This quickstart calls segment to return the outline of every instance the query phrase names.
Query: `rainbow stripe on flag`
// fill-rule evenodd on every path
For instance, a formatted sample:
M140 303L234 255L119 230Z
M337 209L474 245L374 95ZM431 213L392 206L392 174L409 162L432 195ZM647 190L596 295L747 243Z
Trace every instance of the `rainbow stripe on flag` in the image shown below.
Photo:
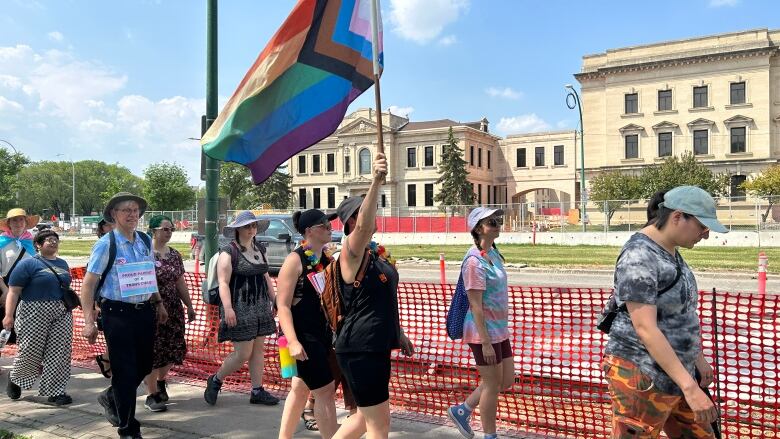
M293 11L259 56L211 127L203 136L201 142L205 154L215 159L239 163L250 169L254 183L259 184L270 176L277 167L294 155L332 134L342 120L350 103L373 84L372 36L370 21L372 0L299 0ZM379 62L383 65L381 27L379 27Z

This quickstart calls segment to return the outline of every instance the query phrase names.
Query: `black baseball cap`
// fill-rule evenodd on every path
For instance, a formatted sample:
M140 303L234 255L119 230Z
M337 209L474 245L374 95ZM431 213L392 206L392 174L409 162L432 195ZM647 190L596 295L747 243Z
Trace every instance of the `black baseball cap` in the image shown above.
M302 236L307 228L323 223L327 218L327 221L332 221L338 216L336 213L326 214L317 209L311 209L304 211L298 211L293 214L293 222L296 229Z

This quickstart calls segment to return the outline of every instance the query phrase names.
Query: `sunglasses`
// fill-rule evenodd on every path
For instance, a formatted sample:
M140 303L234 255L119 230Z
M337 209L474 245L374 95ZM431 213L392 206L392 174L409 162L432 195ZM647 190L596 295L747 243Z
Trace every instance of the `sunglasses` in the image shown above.
M332 228L331 222L327 221L325 222L324 222L311 226L311 228L320 227L322 227L328 230L331 230Z
M176 230L175 227L160 227L153 229L157 231L169 232L173 232Z
M483 224L487 225L491 227L498 227L503 225L503 218L499 217L496 217L492 218L485 219Z

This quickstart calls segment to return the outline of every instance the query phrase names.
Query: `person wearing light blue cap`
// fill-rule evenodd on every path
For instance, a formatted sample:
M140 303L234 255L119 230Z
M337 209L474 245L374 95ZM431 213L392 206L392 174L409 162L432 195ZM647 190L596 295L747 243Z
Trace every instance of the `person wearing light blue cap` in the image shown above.
M680 186L665 192L659 192L651 198L648 208L648 224L625 243L616 264L614 279L614 295L617 312L612 323L602 365L609 388L613 409L611 438L636 437L657 437L663 430L668 437L716 438L711 423L718 418L717 408L703 390L713 381L713 370L703 356L699 317L697 313L698 291L695 276L678 251L677 247L692 248L700 241L709 237L710 232L724 233L728 231L717 219L715 201L707 192L697 186Z

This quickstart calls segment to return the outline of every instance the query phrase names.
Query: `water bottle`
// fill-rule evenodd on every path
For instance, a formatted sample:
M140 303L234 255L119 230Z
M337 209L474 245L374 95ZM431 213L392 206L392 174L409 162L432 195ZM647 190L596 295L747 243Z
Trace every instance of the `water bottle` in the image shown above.
M11 335L11 331L6 329L3 329L0 333L0 349L4 348Z
M282 378L289 379L297 375L297 364L295 359L289 354L288 342L285 336L280 336L278 340L278 345L280 365Z

